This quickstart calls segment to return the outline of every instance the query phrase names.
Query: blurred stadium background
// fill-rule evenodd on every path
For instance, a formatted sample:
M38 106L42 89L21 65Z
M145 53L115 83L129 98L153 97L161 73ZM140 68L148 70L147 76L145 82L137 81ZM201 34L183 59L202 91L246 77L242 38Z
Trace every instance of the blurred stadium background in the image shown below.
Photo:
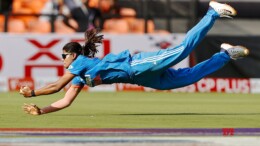
M0 0L0 33L1 40L0 49L0 91L10 91L17 90L20 85L28 84L32 87L37 88L55 80L63 74L64 70L60 61L60 55L62 46L69 41L74 41L83 42L83 32L87 29L95 27L100 29L105 35L105 39L98 55L100 58L109 53L118 53L128 48L133 53L141 51L153 51L177 45L181 42L187 31L198 22L208 9L209 0L36 0ZM193 53L174 68L187 67L191 67L200 62L212 56L214 53L219 51L220 44L224 42L236 45L243 45L249 48L251 53L248 57L242 60L232 61L222 69L210 75L199 83L183 89L180 91L187 92L199 91L204 92L215 92L260 93L259 76L260 65L258 62L260 57L259 46L258 44L260 31L258 31L260 10L258 10L260 3L256 0L237 0L225 1L221 0L219 2L228 3L238 10L238 16L233 19L219 19L207 36L201 43ZM112 85L110 86L101 86L96 89L85 89L88 90L108 90L113 91L120 90L152 90L146 88L128 85Z
M61 49L66 42L73 41L84 42L84 30L95 27L99 28L106 37L97 56L101 58L108 53L118 53L128 48L132 54L142 51L153 51L177 45L182 41L187 31L196 24L208 9L209 0L0 0L0 89L2 114L0 128L20 128L25 124L27 128L45 128L58 126L50 122L54 119L56 113L47 120L43 118L36 118L37 123L45 122L43 127L39 124L31 125L35 120L28 120L21 116L21 112L17 112L24 101L16 93L22 85L28 85L32 88L38 88L56 80L65 72L61 60ZM194 94L186 94L182 103L186 108L177 110L174 108L168 107L172 112L160 111L159 115L164 113L167 115L166 119L170 120L173 115L185 117L181 120L174 119L175 125L164 122L149 126L155 128L190 128L194 127L225 128L224 126L236 128L259 128L259 109L256 105L260 102L256 97L260 92L260 29L258 29L260 25L260 0L217 0L231 5L237 10L238 14L234 19L219 19L205 38L189 57L172 67L176 68L191 67L198 63L207 59L220 50L219 45L224 42L248 47L250 51L249 57L228 63L225 67L203 79L197 83L183 88L167 91L167 95L172 92L174 97L182 97L185 92ZM112 85L103 85L92 88L85 87L82 96L87 96L87 92L96 92L89 95L93 98L97 97L97 102L101 102L100 98L105 101L104 105L93 104L85 115L94 114L96 109L98 114L111 114L114 109L118 110L117 106L110 108L111 113L106 108L105 104L111 105L116 104L123 109L122 102L109 103L96 93L103 92L111 98L118 97L117 92L130 91L134 93L123 93L121 98L128 98L124 104L128 103L136 95L141 92L141 97L146 99L145 91L152 92L153 96L165 97L165 94L149 88L126 84L114 84ZM131 111L136 108L133 103L132 107L125 108L126 113L115 113L119 115L125 114L131 117L130 115L139 115L136 119L131 119L137 124L124 128L148 128L144 124L138 126L138 120L142 122L142 112ZM149 104L158 107L153 110L149 105L142 107L141 111L146 111L146 115L153 118L145 120L152 121L156 118L160 119L154 110L160 109L160 103L157 98ZM79 124L76 128L89 128L111 128L108 122L100 126ZM190 112L194 116L199 107L201 108L196 118L183 125L182 124L186 117L191 117ZM46 101L39 99L33 100L42 106L51 103L52 99L48 97ZM85 108L79 101L79 108L71 109L72 115ZM216 109L224 107L222 111L212 110L210 104L219 103ZM215 116L211 121L205 124L200 121L202 116L206 119ZM202 104L192 106L188 104L193 98ZM15 110L7 112L6 103L11 103ZM71 116L71 121L67 121L62 128L67 128L75 117ZM17 119L10 118L9 114L19 116L17 123L11 123ZM9 136L0 129L0 136ZM184 141L187 145L199 145L202 143L188 143ZM228 99L230 93L236 93L232 99ZM118 127L115 122L112 127L123 128L124 124ZM5 138L0 139L0 143L6 142ZM225 104L221 102L225 99L229 101ZM94 106L102 106L104 111ZM225 109L231 104L229 111ZM16 140L15 145L22 141ZM240 108L245 101L245 107ZM182 145L179 140L176 145ZM84 123L84 119L77 123ZM40 143L40 139L33 142ZM202 105L209 104L207 108ZM149 102L148 98L143 103ZM62 97L61 92L57 96ZM67 111L60 113L65 115ZM246 97L251 99L247 102ZM238 118L242 115L242 119ZM218 121L222 119L222 123ZM203 145L211 145L207 143Z

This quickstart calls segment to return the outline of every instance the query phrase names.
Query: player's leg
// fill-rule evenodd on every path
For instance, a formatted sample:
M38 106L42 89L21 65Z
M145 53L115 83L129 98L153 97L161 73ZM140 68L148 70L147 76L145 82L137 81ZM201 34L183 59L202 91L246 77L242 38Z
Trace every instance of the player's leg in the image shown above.
M204 77L218 70L224 66L230 59L234 59L235 60L247 56L249 53L248 49L242 46L234 46L227 44L223 44L221 45L222 51L219 53L217 53L207 60L202 62L191 68L185 68L176 70L172 69L173 68L168 69L158 77L154 77L144 83L146 87L147 86L158 89L172 89L181 87L189 85L194 83L198 81Z
M161 76L154 78L151 82L147 82L148 85L145 85L157 89L165 90L169 89L173 89L186 86L196 82L198 81L207 75L214 72L219 69L223 67L230 59L230 58L226 53L222 52L214 55L209 59L200 63L195 66L191 68L183 68L176 70L172 68L167 69L165 72L163 72Z
M211 1L209 4L209 9L206 14L200 21L197 25L192 28L187 34L184 40L180 46L184 48L177 60L178 61L180 61L187 57L192 51L192 50L196 48L196 47L206 35L208 32L212 27L215 22L216 19L220 17L226 17L231 18L231 17L236 15L237 14L235 9L232 7L226 4L222 4L214 1Z
M206 34L210 29L213 25L216 19L221 16L234 16L236 13L234 9L231 6L224 4L217 3L212 1L211 3L210 1L210 8L207 13L196 26L191 29L187 34L187 35L182 44L175 48L169 48L165 50L161 50L157 52L152 52L140 53L133 56L131 64L135 74L138 75L147 72L159 73L176 64L188 56L190 53L205 36ZM227 11L229 11L232 13L227 13Z

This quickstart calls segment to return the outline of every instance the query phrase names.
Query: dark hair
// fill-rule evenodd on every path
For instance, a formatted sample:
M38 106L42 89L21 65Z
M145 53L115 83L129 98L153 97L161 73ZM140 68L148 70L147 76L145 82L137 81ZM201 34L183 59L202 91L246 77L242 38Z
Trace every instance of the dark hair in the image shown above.
M96 44L102 44L103 37L104 36L99 34L100 32L99 30L95 29L90 29L86 31L85 32L85 43L82 47L78 42L70 42L66 44L63 48L64 51L71 53L76 53L77 55L81 55L80 54L91 58L95 57L95 55L98 51L97 49L98 45Z

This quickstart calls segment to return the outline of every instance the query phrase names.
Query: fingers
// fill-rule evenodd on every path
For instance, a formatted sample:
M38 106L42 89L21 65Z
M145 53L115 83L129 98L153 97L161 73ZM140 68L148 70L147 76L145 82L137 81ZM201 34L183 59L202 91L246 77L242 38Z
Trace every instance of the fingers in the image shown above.
M25 104L22 106L22 110L23 109L25 113L33 115L40 115L40 110L38 106L32 103L30 104L23 103Z
M23 90L24 86L21 86L19 92L20 94L24 94Z
M29 113L31 108L32 108L30 104L23 103L25 104L22 106L23 110L27 113Z
M30 110L28 110L29 108L29 104L24 103L24 106L23 104L22 108L24 111L24 113L25 111L28 115Z
M24 105L22 107L25 109L29 109L37 107L36 105L31 103L32 104L28 104L24 103Z
M24 88L26 86L22 86L21 85L20 90Z

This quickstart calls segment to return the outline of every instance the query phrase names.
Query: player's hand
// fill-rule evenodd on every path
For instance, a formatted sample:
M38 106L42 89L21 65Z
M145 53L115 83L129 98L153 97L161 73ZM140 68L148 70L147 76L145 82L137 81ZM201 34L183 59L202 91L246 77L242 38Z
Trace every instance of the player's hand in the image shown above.
M31 89L27 86L21 86L20 90L20 94L27 98L30 98L31 96Z
M25 113L26 112L27 114L36 115L41 115L41 111L39 107L37 105L33 104L28 104L24 103L24 105L22 107Z

